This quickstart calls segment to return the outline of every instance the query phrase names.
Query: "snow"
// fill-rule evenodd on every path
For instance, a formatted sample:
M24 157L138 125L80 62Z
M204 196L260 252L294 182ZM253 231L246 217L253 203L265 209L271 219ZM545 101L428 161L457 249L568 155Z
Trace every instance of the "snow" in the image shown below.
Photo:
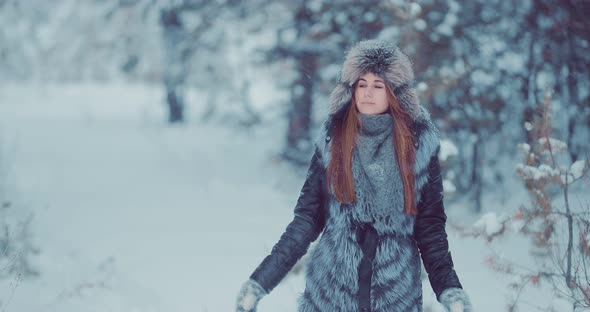
M541 71L537 74L536 79L536 84L539 89L544 89L548 87L550 88L551 87L555 85L555 78L553 77L553 73L551 73L547 71Z
M445 193L452 193L456 192L456 187L452 181L448 179L444 179L443 182L443 189Z
M521 219L515 219L513 218L509 224L508 224L511 230L515 232L518 232L522 230L522 228L527 224Z
M393 26L388 26L390 27L386 27L379 32L379 34L376 39L385 40L387 40L392 41L390 40L396 41L399 36L399 27ZM338 68L340 69L340 64L338 64Z
M504 229L503 223L508 219L505 217L498 217L495 212L490 212L480 216L482 217L473 224L474 229L479 230L486 233L486 235L490 237L499 233Z
M322 1L318 1L316 0L314 1L308 1L306 4L307 8L311 10L312 12L316 13L320 12L321 9L323 4L322 5Z
M555 175L559 174L559 170L555 169L550 166L545 164L541 164L538 168L542 175L548 176Z
M520 150L524 152L525 155L529 154L530 150L530 145L526 143L519 143L517 146Z
M34 213L32 239L42 252L33 260L41 274L38 278L18 280L18 276L0 280L0 300L5 311L113 312L208 311L233 311L238 290L276 242L293 216L293 209L305 175L273 160L283 145L285 125L277 118L246 131L215 123L198 124L199 107L190 105L187 125L173 127L166 125L162 91L158 85L74 85L59 86L3 85L0 89L0 146L2 166L10 166L10 177L2 176L0 180L13 183L16 198L27 202ZM529 200L519 181L485 193L483 200L495 211L488 211L480 218L467 212L473 205L468 202L447 200L447 232L456 270L477 311L500 311L505 308L507 295L513 292L507 285L506 277L493 272L484 261L490 249L482 240L459 235L454 226L474 223L489 235L499 232L504 218L497 216ZM305 283L302 274L290 273L259 305L258 311L295 312L297 296L303 291ZM515 236L500 240L499 253L515 257L520 263L535 263L528 254L528 241ZM521 298L548 306L553 299L549 289L535 288L524 291ZM426 278L423 283L425 311L443 312ZM258 93L252 98L266 98Z
M495 76L483 71L478 69L479 70L474 70L471 77L474 84L479 85L485 86L489 86L493 85L496 81L496 77Z
M416 90L420 92L423 92L427 90L428 89L428 85L424 82L419 82L416 87Z
M337 12L334 19L339 25L343 25L347 22L348 18L348 16L346 12L340 11L338 12Z
M27 87L0 101L1 134L18 148L12 160L20 192L35 199L35 238L43 249L39 261L43 274L40 279L22 283L17 289L7 311L186 311L194 310L223 311L231 310L238 283L268 250L271 240L264 237L276 237L289 217L289 201L273 188L280 170L268 165L268 153L281 137L258 137L254 140L233 130L216 127L166 127L159 89L152 86L139 87L77 87L29 91ZM110 272L103 272L98 266L112 258ZM260 228L264 224L264 230L253 233L251 228ZM222 225L222 219L232 226ZM2 300L6 298L1 287ZM253 176L258 182L250 183Z
M419 31L424 31L427 27L427 23L422 19L416 19L418 20L414 21L414 27Z
M554 153L567 150L567 144L564 142L558 139L552 138L550 137L548 141L547 138L543 137L538 140L539 145L548 149L549 145ZM549 142L549 144L546 143Z
M517 171L525 175L528 179L537 180L544 178L548 178L552 176L556 176L560 173L558 169L549 166L545 164L542 164L538 167L530 166L522 164L518 164L515 166Z
M439 160L445 162L449 157L453 156L457 156L458 154L458 150L456 146L454 145L452 141L446 139L442 139L440 142L441 147L439 156Z
M575 180L581 177L583 173L583 169L584 169L586 163L585 160L578 160L571 165L570 170Z
M508 72L515 73L522 72L525 68L526 61L523 55L510 51L508 51L497 58L496 63L499 68Z
M394 6L398 6L402 7L407 4L402 0L390 0L390 3L394 5Z
M527 131L531 131L533 128L531 123L530 122L526 122L525 121L524 126Z
M563 185L564 184L571 184L574 180L574 176L570 173L563 173L561 174L560 175L560 179Z
M415 17L419 15L422 11L422 8L419 3L413 2L409 4L409 12L411 17Z
M435 28L437 32L446 36L453 36L453 27L457 24L458 20L456 13L458 13L460 8L458 4L453 1L449 1L449 12L445 16L443 21Z
M377 17L375 13L371 11L368 11L363 15L364 21L369 23L374 21Z

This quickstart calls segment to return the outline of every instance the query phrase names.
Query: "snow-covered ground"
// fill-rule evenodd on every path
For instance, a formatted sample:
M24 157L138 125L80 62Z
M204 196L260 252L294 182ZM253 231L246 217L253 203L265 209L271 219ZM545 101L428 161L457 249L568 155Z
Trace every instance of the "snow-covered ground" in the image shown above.
M0 178L10 181L14 187L13 197L35 214L32 226L33 242L42 251L34 262L41 275L14 285L16 278L0 280L1 312L56 311L64 312L107 311L143 312L158 311L179 311L220 312L233 310L236 293L242 283L269 252L292 217L292 210L306 172L295 173L272 156L281 149L284 130L281 121L271 122L247 132L211 123L200 124L194 118L185 125L170 127L164 123L165 115L159 86L123 85L72 85L55 87L23 86L5 86L0 89L0 141L3 165L10 167L11 176ZM506 299L515 292L505 286L511 279L491 271L483 261L490 251L481 239L462 238L448 225L450 245L457 272L477 311L505 311ZM304 276L291 274L268 296L260 302L259 311L295 311L297 297L304 287ZM522 187L514 181L485 195L486 206L508 211L528 200ZM468 213L469 204L446 203L451 224L472 225L480 217ZM498 243L501 253L529 262L523 238L511 236ZM520 311L535 311L534 306L544 306L552 300L545 290L525 293ZM436 302L429 283L424 280L425 311L444 311Z

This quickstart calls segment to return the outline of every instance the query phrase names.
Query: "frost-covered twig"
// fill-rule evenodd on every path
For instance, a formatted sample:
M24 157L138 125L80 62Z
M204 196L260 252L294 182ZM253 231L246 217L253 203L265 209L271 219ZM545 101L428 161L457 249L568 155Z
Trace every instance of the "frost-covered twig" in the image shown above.
M518 291L508 310L515 310L523 292L530 285L537 285L543 280L554 289L556 295L568 299L574 310L580 307L590 309L590 281L587 262L590 255L590 205L586 211L581 211L571 205L569 193L572 185L588 175L590 164L588 160L578 160L567 166L560 165L558 154L567 154L568 148L567 144L552 135L551 120L549 110L551 96L548 92L540 108L540 117L525 126L527 131L531 131L533 137L530 144L522 143L517 146L524 153L524 162L515 166L515 171L522 179L531 197L531 205L521 205L512 216L499 216L492 213L485 215L473 225L473 232L466 231L470 236L485 237L488 242L502 236L511 231L530 237L533 249L537 256L538 263L529 267L516 264L508 259L504 259L496 254L486 259L488 266L497 272L514 276L514 281L510 284ZM551 189L559 188L563 201L563 206L561 210L556 209ZM563 227L564 231L557 231Z

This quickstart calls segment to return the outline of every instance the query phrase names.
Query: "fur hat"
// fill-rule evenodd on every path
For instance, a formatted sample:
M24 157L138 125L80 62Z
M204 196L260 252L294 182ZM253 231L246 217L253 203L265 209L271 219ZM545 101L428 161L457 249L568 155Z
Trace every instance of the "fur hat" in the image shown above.
M425 110L420 107L417 95L413 86L414 74L411 62L407 56L395 45L389 42L378 40L366 40L356 43L346 54L345 60L342 66L340 81L330 95L329 108L329 115L336 115L351 102L353 90L352 86L360 77L368 72L371 72L385 80L393 90L402 108L409 113L414 121L420 120L424 118Z

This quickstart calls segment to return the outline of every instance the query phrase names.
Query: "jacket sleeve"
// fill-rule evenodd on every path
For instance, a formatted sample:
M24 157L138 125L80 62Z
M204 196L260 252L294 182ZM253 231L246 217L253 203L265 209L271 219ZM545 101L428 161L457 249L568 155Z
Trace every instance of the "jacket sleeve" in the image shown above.
M418 212L416 219L414 233L421 255L426 270L433 290L440 302L440 295L446 289L452 287L463 288L455 271L451 255L448 244L447 235L445 230L446 216L444 211L443 196L443 188L440 165L438 157L440 145L429 161L428 172L428 180L426 185L422 188L420 201L417 206Z
M325 223L324 210L324 194L322 190L325 179L325 171L319 151L316 148L308 170L307 176L294 209L294 218L288 225L278 241L273 247L271 252L259 265L249 277L255 280L269 293L282 280L295 264L306 252L311 242L315 241L323 229Z

